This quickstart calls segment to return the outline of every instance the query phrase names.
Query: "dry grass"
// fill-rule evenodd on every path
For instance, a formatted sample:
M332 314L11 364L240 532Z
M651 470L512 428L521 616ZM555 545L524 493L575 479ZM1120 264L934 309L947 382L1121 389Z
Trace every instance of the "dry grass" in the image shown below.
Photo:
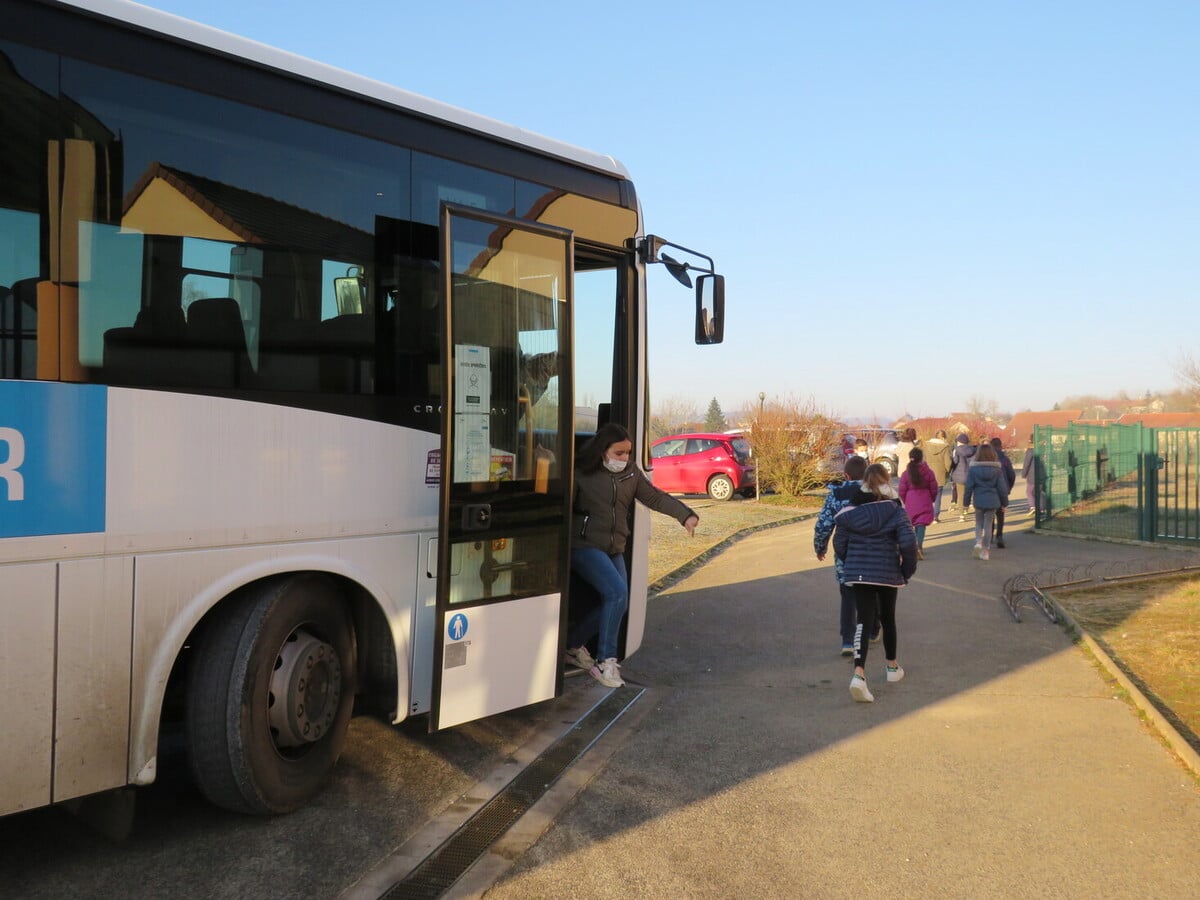
M1055 598L1093 638L1100 642L1147 695L1191 732L1195 745L1200 731L1200 580L1194 577L1176 577L1115 585L1087 591L1056 593Z
M793 505L783 505L775 502L735 499L721 502L695 497L680 498L699 515L701 521L693 538L677 522L668 516L652 514L652 530L649 560L649 580L651 584L702 556L736 533L809 514L815 514L823 498L816 498L814 506L805 506L803 500Z

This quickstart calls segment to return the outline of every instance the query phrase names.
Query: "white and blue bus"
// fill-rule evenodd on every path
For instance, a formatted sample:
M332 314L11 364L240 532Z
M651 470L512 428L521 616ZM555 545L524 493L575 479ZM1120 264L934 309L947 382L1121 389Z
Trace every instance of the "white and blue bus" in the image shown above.
M337 760L355 709L400 720L425 713L436 730L559 695L569 594L568 533L575 442L609 419L629 425L646 453L646 264L663 261L684 281L696 269L694 330L698 344L722 339L723 283L710 258L644 234L634 185L615 161L123 0L0 0L0 686L0 815L154 782L160 732L180 728L199 787L217 805L257 814L290 810L313 796ZM622 642L625 656L640 646L645 610L649 523L637 512L629 554L632 602Z

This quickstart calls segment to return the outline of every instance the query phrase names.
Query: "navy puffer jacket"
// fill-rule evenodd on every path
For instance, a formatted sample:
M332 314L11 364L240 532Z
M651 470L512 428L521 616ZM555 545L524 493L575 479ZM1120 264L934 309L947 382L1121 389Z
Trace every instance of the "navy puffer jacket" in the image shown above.
M982 461L976 460L970 463L968 479L965 485L964 506L972 506L980 510L1007 507L1009 502L1009 483L1000 461Z
M883 499L845 507L836 516L836 528L833 538L834 552L843 562L843 583L850 585L858 583L897 586L907 584L917 568L917 545L914 529L900 501L893 499Z

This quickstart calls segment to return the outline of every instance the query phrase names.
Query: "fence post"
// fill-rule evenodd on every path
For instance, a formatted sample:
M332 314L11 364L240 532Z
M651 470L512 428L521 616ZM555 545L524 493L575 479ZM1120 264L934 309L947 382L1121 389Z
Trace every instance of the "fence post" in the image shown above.
M1141 464L1141 473L1139 490L1140 526L1140 539L1149 542L1155 541L1157 536L1158 502L1158 462L1160 457L1158 442L1159 438L1157 429L1145 428L1140 450Z

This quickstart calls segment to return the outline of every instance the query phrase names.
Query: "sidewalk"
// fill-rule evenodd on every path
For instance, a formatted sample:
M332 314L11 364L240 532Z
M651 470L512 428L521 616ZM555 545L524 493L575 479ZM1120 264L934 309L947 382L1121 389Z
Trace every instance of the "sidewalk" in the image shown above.
M901 684L884 682L882 644L872 645L867 667L875 704L854 704L849 695L850 662L838 654L837 595L831 564L812 557L812 520L754 534L725 551L651 603L644 646L622 668L627 681L648 685L648 711L591 783L489 892L488 898L589 897L1066 897L1200 897L1200 790L1193 776L1111 688L1097 665L1039 612L1030 608L1016 624L999 596L1010 575L1093 560L1125 559L1162 551L1031 534L1017 508L1006 535L1009 549L994 551L988 564L971 559L972 521L933 526L926 538L927 558L899 599L900 659L908 674Z

